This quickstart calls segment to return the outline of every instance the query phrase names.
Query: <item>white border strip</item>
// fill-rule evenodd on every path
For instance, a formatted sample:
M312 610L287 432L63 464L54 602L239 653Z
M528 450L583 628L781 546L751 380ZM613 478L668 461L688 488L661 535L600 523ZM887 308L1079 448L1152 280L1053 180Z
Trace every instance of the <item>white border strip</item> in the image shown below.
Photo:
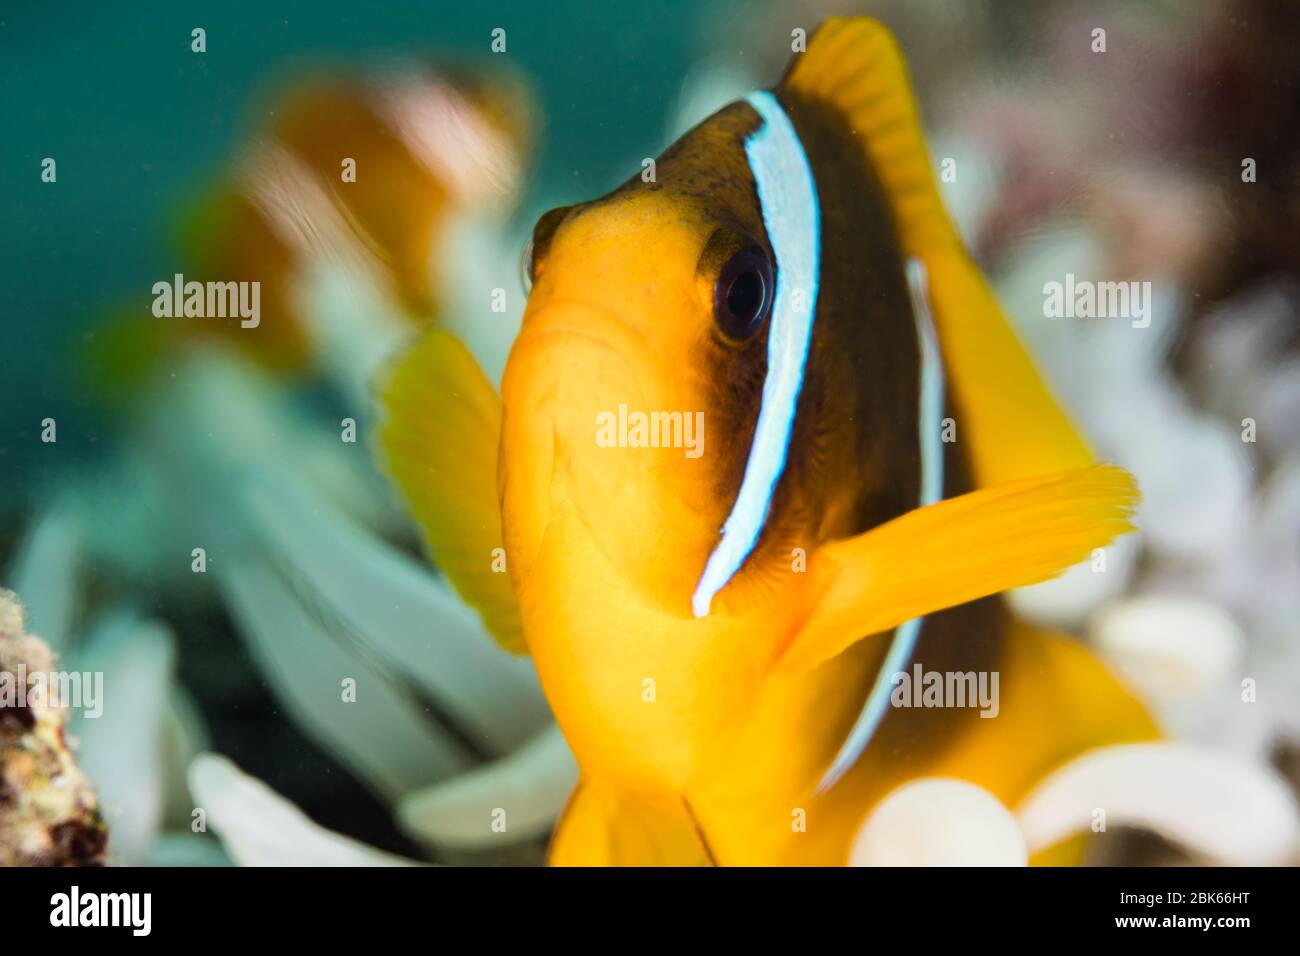
M943 492L944 459L941 432L944 403L944 381L943 368L929 303L927 276L924 263L914 257L905 264L921 355L921 376L918 409L919 444L922 464L920 507L939 501ZM819 794L832 787L856 761L869 743L884 716L895 673L903 669L914 651L924 618L914 618L903 623L897 629L860 716L818 787Z
M768 342L768 365L753 442L736 502L722 529L722 538L709 558L691 602L696 618L708 615L713 597L729 582L753 550L768 513L775 487L784 469L810 344L817 297L820 259L820 213L814 176L794 127L772 92L751 93L746 100L765 123L745 141L746 156L756 183L764 223L776 260L776 290ZM792 299L799 291L806 295L806 308L796 311Z

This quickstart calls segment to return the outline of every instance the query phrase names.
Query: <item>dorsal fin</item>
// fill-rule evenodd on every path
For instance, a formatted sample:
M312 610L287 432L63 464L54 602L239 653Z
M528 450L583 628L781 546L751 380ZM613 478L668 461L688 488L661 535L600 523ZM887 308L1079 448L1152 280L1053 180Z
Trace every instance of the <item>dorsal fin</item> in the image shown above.
M1047 387L961 242L940 197L904 60L892 35L879 23L868 18L832 18L814 34L805 53L797 54L780 87L782 91L827 105L842 115L863 144L865 157L884 189L904 257L920 259L929 275L931 300L946 371L957 406L958 441L969 441L977 485L986 486L1085 466L1096 459Z

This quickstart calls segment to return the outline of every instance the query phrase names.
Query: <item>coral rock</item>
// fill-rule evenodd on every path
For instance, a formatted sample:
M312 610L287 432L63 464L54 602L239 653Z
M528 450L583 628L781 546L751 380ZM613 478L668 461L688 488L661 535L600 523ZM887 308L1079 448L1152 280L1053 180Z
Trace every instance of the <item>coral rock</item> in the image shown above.
M42 640L24 632L21 608L11 593L0 590L0 866L39 866L102 865L108 832L99 814L94 789L77 766L64 734L68 710L34 693L29 701L27 691L28 675L54 672L55 656Z

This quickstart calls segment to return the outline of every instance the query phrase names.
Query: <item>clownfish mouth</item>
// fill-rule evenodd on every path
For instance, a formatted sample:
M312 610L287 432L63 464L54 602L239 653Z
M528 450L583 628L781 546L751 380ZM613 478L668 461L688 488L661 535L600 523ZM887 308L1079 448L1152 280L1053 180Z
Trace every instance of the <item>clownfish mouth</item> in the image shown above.
M509 531L518 538L513 549L524 567L531 566L551 518L571 504L599 543L604 536L596 533L607 510L599 502L610 489L627 486L616 477L618 460L597 461L599 416L621 403L641 403L644 393L626 356L636 347L645 348L611 315L581 302L551 304L531 317L514 345L504 381L503 464L504 513Z
M583 303L567 302L549 305L531 318L514 347L503 389L507 415L529 416L545 423L555 447L555 465L583 460L602 444L601 426L610 412L653 404L651 379L656 375L649 362L634 360L647 346L613 315Z
M524 573L535 561L550 522L566 511L581 521L605 558L635 587L685 605L698 568L688 569L685 561L663 559L690 550L699 520L698 509L688 504L692 490L706 486L698 477L706 466L705 409L670 408L670 371L641 336L613 314L580 301L552 301L529 316L513 350L502 387L505 409L501 450L504 516L515 566Z

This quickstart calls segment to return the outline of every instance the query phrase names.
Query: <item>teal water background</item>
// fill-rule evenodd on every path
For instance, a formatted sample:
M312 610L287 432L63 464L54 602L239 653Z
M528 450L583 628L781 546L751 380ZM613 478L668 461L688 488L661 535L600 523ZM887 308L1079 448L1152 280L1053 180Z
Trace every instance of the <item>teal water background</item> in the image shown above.
M376 63L417 54L488 60L492 28L507 29L507 59L531 79L544 121L531 186L519 215L533 215L539 195L588 199L627 175L615 162L661 151L665 115L675 100L698 41L698 25L713 5L685 0L648 3L469 3L449 2L359 3L348 0L224 0L220 3L102 2L59 5L7 0L0 4L0 263L0 509L8 510L68 464L112 442L114 422L98 414L76 379L68 357L110 304L137 294L146 302L151 284L172 270L166 231L177 206L230 158L241 134L282 80L317 66ZM39 442L40 421L48 415L60 424L59 454ZM190 52L190 30L207 30L207 53ZM57 183L41 182L42 158L57 160Z

